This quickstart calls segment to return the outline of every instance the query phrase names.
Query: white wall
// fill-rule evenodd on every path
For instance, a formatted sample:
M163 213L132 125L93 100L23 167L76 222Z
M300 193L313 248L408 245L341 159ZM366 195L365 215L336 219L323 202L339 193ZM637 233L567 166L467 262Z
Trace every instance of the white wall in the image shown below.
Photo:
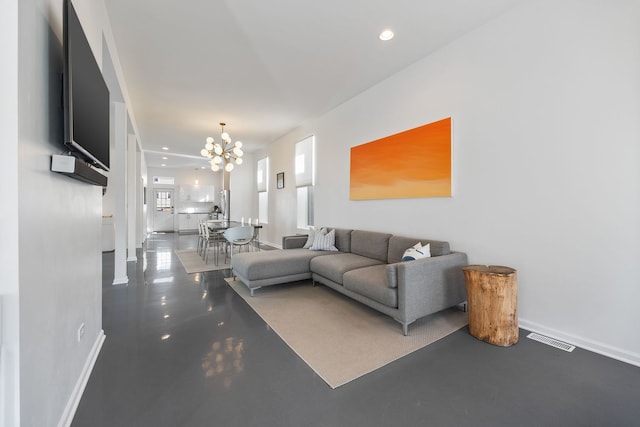
M173 177L175 180L175 186L184 185L194 185L197 179L200 185L213 185L216 187L216 191L220 190L222 183L221 172L213 172L209 169L173 168L161 168L149 167L147 170L147 185L154 188L153 177L157 176L166 177ZM220 201L216 193L216 205Z
M15 184L18 180L18 85L18 0L9 0L3 3L3 12L0 16L0 55L3 59L3 64L0 68L0 92L2 96L0 103L0 140L2 140L3 154L6 160L0 171L0 192L3 198L4 209L0 210L0 269L4 277L0 281L0 410L3 425L10 427L19 426L19 397L20 393L19 374L20 365L19 312L19 274L17 266L19 259L17 249L19 242L18 226L19 220L17 210L5 208L19 205L19 189Z
M295 178L295 144L309 135L303 130L297 130L293 139L289 136L270 145L268 154L269 158L268 195L269 203L269 224L261 232L261 241L279 247L282 241L282 236L300 233L306 233L306 230L297 230L296 193ZM284 188L277 189L276 174L284 171Z
M252 153L245 152L242 164L236 166L230 174L230 191L231 195L230 202L230 211L231 215L230 219L238 221L243 217L247 220L249 218L257 218L258 214L256 184L256 159Z
M102 285L101 240L102 189L50 171L50 156L65 151L63 140L61 94L62 52L62 2L58 0L11 0L3 10L2 53L11 72L2 76L2 83L12 89L1 92L11 111L2 110L4 151L12 163L2 170L3 195L7 208L3 214L2 270L5 280L0 290L3 296L3 330L10 339L9 356L2 359L3 367L0 395L3 426L40 426L67 425L70 421L104 337L102 329ZM90 0L75 0L74 4L99 64L101 64L103 38L113 45L104 4ZM18 375L4 376L5 361L11 364L9 372ZM78 342L77 335L80 324L84 324L84 335ZM121 75L119 63L115 60L116 74Z
M315 134L317 151L316 224L384 231L448 240L454 250L467 252L471 263L510 265L518 270L520 325L640 366L640 316L635 308L640 292L634 266L640 258L640 91L640 16L637 1L572 0L531 2L478 29L315 120L305 124L269 147L273 175L280 170L292 177L294 144L310 134ZM450 116L453 120L453 198L349 201L349 165L350 147ZM270 187L270 229L265 239L278 242L283 234L296 232L294 187L276 191Z
M61 1L32 0L19 3L18 118L18 201L15 212L19 219L18 266L19 278L20 366L20 408L21 426L56 425L63 416L96 342L101 342L102 331L101 318L101 188L85 184L62 175L50 172L50 157L63 151L62 109L60 104L62 63L61 22ZM77 331L81 323L85 323L85 336L77 342Z

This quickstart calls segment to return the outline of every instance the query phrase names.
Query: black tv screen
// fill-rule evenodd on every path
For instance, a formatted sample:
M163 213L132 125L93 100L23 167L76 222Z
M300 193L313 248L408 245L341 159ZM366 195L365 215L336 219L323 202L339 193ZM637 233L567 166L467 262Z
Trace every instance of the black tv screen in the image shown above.
M101 72L92 52L75 10L70 0L64 0L64 8L63 39L65 56L63 85L64 95L64 123L65 143L76 156L80 157L94 166L109 171L109 134L110 108L109 91Z

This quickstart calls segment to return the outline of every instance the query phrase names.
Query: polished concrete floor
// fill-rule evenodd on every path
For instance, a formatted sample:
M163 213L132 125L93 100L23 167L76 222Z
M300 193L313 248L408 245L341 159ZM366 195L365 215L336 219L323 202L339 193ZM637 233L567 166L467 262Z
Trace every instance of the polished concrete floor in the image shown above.
M496 347L471 338L466 328L338 389L332 390L223 282L226 271L187 275L175 255L173 249L195 247L195 236L167 234L150 236L137 263L130 263L129 285L112 286L113 254L104 254L103 323L106 339L75 416L73 426L137 426L574 426L640 426L640 369L578 348L570 354L525 338L526 331L521 331L519 344L508 348Z

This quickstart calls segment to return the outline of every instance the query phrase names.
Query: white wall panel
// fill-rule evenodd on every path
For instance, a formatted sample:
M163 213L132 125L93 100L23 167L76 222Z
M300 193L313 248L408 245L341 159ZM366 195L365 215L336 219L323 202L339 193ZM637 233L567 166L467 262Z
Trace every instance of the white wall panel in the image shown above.
M4 278L0 281L0 412L5 427L16 427L20 426L19 397L20 392L19 379L20 361L19 334L20 330L19 313L19 274L17 266L19 261L17 248L19 244L18 224L20 219L17 210L9 207L18 207L19 189L15 184L18 180L18 91L18 0L9 0L3 3L3 12L0 16L0 54L3 59L3 65L0 69L0 91L2 98L0 105L0 138L3 142L3 155L7 161L0 170L0 194L2 194L4 209L0 210L0 269Z
M9 224L14 223L17 240L12 243L16 261L5 273L7 277L17 279L17 305L19 320L19 360L15 361L19 371L14 388L20 392L11 396L20 414L10 414L9 424L48 426L69 423L83 386L104 337L102 329L102 270L101 239L102 189L50 171L50 156L64 151L60 98L63 57L62 42L62 3L58 0L15 1L18 6L17 23L19 46L16 67L19 76L17 88L17 136L7 140L6 154L14 153L16 178L11 180L4 176L6 183L15 185L2 197L17 194L17 200L5 200L11 207ZM106 21L106 11L101 3L79 0L75 4L97 60L101 65L103 25ZM78 341L78 329L84 323L84 335Z

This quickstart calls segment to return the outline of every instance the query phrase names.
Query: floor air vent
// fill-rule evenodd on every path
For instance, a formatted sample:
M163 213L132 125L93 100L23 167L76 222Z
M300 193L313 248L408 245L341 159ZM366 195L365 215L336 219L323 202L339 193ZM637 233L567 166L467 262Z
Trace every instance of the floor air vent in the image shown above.
M535 333L531 333L526 337L528 338L548 345L568 352L572 352L575 348L575 346L562 342L552 338Z

